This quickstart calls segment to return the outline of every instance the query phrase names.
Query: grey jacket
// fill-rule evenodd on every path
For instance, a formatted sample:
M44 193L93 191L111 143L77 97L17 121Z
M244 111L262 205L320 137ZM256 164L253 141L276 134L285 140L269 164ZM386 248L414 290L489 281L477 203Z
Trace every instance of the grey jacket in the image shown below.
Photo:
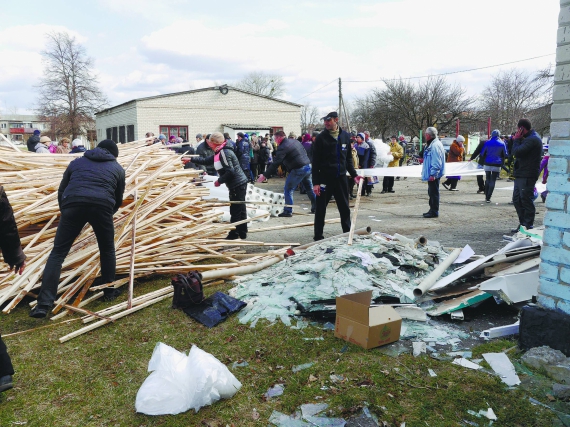
M34 149L36 153L46 154L50 154L50 152L48 148L42 143L38 142L34 148Z
M219 176L218 183L225 184L230 190L242 185L247 184L248 180L243 171L236 155L232 149L226 146L219 152L219 162L215 167ZM214 166L216 154L215 154L206 158L202 157L194 158L191 160L196 164L210 165Z

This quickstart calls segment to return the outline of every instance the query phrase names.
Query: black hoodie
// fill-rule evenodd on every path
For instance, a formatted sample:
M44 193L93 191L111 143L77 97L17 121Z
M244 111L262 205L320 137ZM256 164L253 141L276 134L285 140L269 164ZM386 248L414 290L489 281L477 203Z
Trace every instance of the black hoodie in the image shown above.
M35 154L35 147L40 141L40 136L38 135L33 135L26 141L27 147L29 152L34 152Z
M77 158L71 162L64 173L58 192L59 209L73 205L97 205L107 207L116 212L122 204L125 185L125 171L118 163L115 157L105 149L98 147L94 149L86 151L83 157Z

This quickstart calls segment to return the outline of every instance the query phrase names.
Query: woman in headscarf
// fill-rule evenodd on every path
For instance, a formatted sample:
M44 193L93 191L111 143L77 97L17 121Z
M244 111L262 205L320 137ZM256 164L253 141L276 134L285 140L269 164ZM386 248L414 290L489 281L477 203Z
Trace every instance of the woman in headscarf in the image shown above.
M198 164L209 165L213 164L219 176L218 180L213 184L217 187L225 183L229 191L229 200L245 202L248 180L241 167L239 160L233 150L226 146L226 142L223 134L219 132L215 132L210 135L208 142L208 146L214 151L214 155L210 156L206 158L200 157L192 159L193 163ZM230 204L231 223L247 220L246 203L237 203L235 204ZM248 228L247 223L244 222L236 226L235 230L231 230L226 238L227 240L246 239Z

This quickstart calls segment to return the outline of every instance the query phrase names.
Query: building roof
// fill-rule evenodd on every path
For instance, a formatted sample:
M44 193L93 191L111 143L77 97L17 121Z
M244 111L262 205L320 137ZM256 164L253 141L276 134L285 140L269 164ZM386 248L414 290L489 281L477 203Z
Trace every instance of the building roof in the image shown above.
M219 86L197 89L153 96L134 99L100 111L96 112L95 115L103 113L118 107L124 106L134 102L152 99L175 96L186 94L195 93L211 90L218 90L222 87L226 87L227 89L236 91L252 95L295 106L299 107L303 106L302 105L264 95L262 95L247 91L232 86L226 85L219 85Z
M0 121L16 121L37 122L43 122L47 120L41 120L38 116L34 115L18 114L0 114Z
M273 126L266 125L252 124L223 124L223 126L232 128L233 129L243 129L262 130L269 129Z

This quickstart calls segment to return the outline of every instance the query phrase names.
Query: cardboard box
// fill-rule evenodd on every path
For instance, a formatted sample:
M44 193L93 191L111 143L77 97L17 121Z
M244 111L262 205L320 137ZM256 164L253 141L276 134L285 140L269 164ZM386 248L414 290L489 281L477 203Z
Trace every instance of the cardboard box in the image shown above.
M336 298L336 311L335 336L367 349L373 348L399 340L402 321L401 317L397 313L391 306L370 307L372 296L372 291L364 292L346 295Z

